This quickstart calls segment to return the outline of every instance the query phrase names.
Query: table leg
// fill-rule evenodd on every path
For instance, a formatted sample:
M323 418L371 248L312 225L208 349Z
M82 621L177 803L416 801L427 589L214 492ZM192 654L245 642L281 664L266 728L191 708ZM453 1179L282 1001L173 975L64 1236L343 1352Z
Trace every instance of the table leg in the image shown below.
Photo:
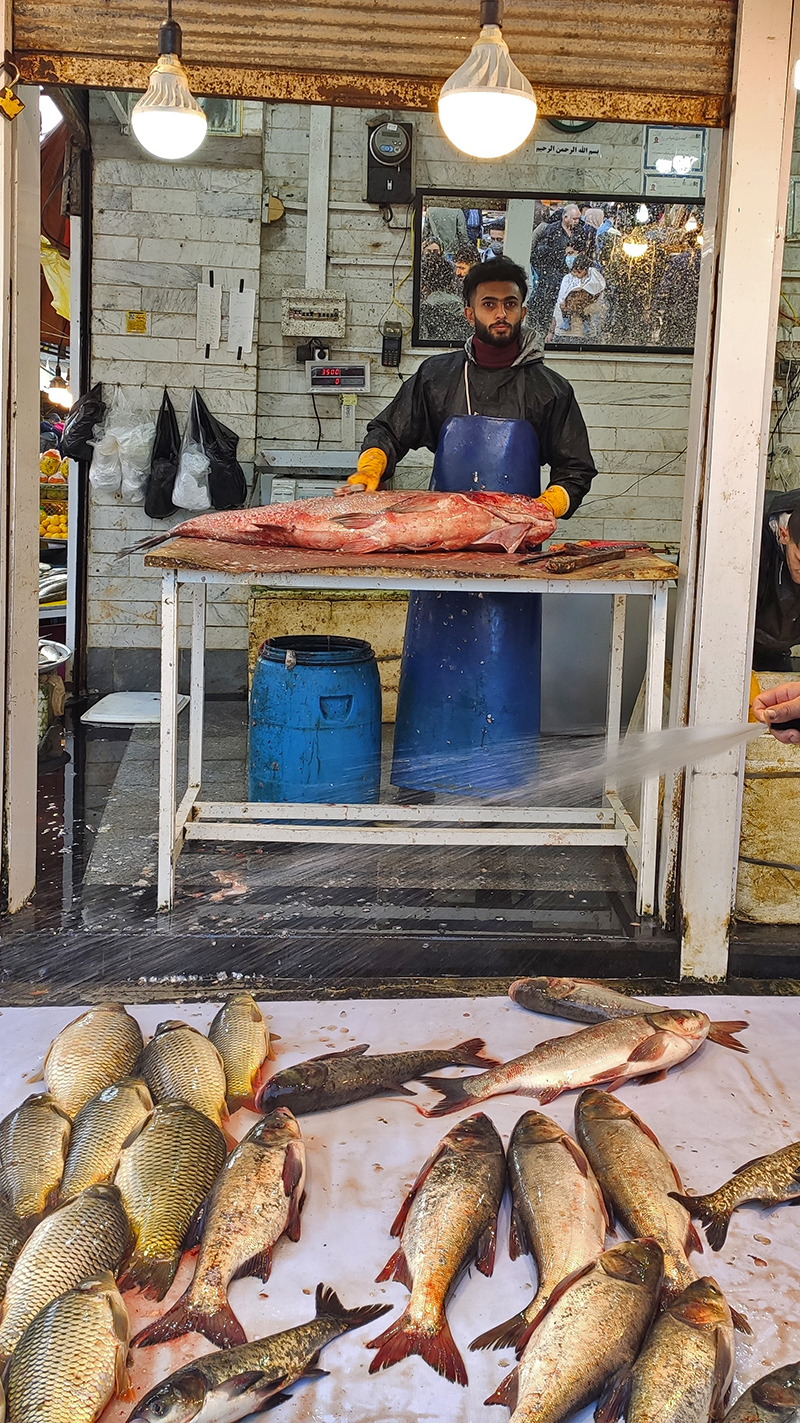
M644 715L644 734L662 730L664 681L666 654L668 589L666 585L658 585L654 591L650 605ZM659 777L650 777L642 782L641 792L639 872L637 886L637 913L648 916L655 912L655 896L658 836Z
M198 582L192 587L192 609L188 767L188 789L199 789L201 785L204 714L204 677L206 622L206 583Z
M165 570L162 579L161 630L160 741L159 788L158 879L158 910L172 909L174 893L174 855L177 757L178 637L178 584L176 570Z
M627 598L625 594L616 594L613 598L613 610L609 672L606 747L606 753L609 758L617 749L620 738L626 611ZM616 775L606 778L605 791L616 790Z

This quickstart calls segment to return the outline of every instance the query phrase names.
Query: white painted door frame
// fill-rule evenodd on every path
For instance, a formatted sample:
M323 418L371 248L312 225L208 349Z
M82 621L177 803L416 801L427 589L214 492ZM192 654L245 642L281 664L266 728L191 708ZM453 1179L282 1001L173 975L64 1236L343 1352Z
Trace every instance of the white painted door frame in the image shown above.
M695 469L687 472L687 495L693 488L699 496L698 567L688 694L689 724L738 723L746 716L778 306L795 107L793 71L800 38L791 0L740 0L734 75L734 99L721 194L713 341L704 436L697 440ZM680 875L683 976L712 980L725 978L738 853L743 755L734 751L691 769L686 776Z
M0 605L0 676L2 680L2 856L2 896L11 913L19 909L34 891L36 851L38 589L40 265L40 179L38 89L29 86L18 91L26 107L12 123L0 117ZM4 4L4 17L8 33L9 5Z

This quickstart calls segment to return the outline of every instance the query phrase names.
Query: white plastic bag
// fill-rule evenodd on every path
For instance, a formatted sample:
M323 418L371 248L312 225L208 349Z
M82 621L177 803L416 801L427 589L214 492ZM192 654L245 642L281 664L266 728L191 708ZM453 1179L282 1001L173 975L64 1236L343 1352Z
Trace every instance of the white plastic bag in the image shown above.
M97 490L118 493L120 489L122 474L118 443L115 435L110 432L103 434L103 426L96 426L94 432L96 438L90 442L94 447L94 453L91 464L89 476L91 485Z
M195 391L192 396L189 412L181 443L177 475L172 493L172 501L176 507L194 512L203 512L212 508L209 481L210 461L202 447L202 438Z
M119 492L126 503L143 504L155 432L155 419L140 392L127 393L117 386L105 419L104 428L95 443L95 452L90 471L90 480L95 488Z

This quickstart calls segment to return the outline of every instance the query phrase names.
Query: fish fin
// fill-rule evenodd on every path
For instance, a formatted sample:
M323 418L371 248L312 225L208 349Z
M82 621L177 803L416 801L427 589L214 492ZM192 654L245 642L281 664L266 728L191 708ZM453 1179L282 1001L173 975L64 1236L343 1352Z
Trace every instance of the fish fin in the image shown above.
M627 1363L611 1375L596 1406L594 1415L595 1423L614 1423L627 1412L632 1386L632 1369Z
M306 1060L310 1062L319 1062L365 1054L369 1048L370 1044L359 1044L340 1051L328 1052L313 1058Z
M404 1084L395 1084L380 1091L374 1094L376 1096L382 1096L397 1097L401 1096L416 1097L416 1092Z
M536 1094L538 1100L541 1105L547 1105L557 1098L565 1089L563 1084L559 1084L544 1088Z
M376 1339L368 1343L366 1347L378 1350L370 1365L369 1372L373 1374L413 1355L419 1355L439 1374L452 1382L466 1386L468 1381L465 1365L450 1331L446 1316L442 1312L439 1330L434 1334L422 1334L410 1318L407 1310Z
M750 1160L735 1169L733 1173L734 1176L739 1175L750 1167L758 1164L766 1158L763 1155Z
M408 1192L390 1229L390 1233L393 1238L397 1238L401 1233L411 1206L416 1196L426 1180L433 1166L445 1149L442 1143L439 1143L423 1164L412 1186Z
M371 514L366 513L332 516L330 522L342 527L352 529L368 528L378 523L383 516L382 510L381 513Z
M668 1068L664 1068L654 1074L650 1074L648 1078L649 1081L654 1083L666 1080L668 1073Z
M291 1400L293 1394L283 1391L276 1394L271 1394L264 1402L260 1404L251 1411L251 1416L255 1416L259 1414L263 1414Z
M476 1267L480 1273L488 1277L492 1275L495 1261L497 1234L497 1218L496 1215L487 1228L480 1237L477 1244Z
M513 1260L525 1255L532 1253L527 1231L519 1213L513 1205L509 1233L509 1256Z
M258 1252L240 1265L231 1277L231 1281L243 1278L256 1278L266 1284L269 1280L272 1267L272 1247L268 1247Z
M431 1118L446 1115L484 1099L473 1095L468 1090L468 1086L475 1078L446 1078L426 1076L418 1079L420 1083L441 1093L443 1100L428 1109L421 1107L416 1108L423 1116Z
M300 1192L298 1187L293 1194L290 1204L290 1208L285 1230L288 1239L294 1242L299 1241L301 1234L301 1215L306 1197L305 1191Z
M283 1190L286 1196L290 1196L295 1192L303 1177L304 1169L304 1151L298 1142L292 1141L288 1146L285 1153L282 1175Z
M196 1210L190 1223L184 1242L184 1250L189 1251L198 1246L202 1237L209 1205L210 1193Z
M376 1278L376 1283L393 1280L402 1284L411 1292L413 1283L408 1264L401 1245L390 1258L386 1265Z
M165 1297L174 1279L180 1260L180 1251L173 1256L158 1256L146 1257L136 1248L132 1253L118 1282L118 1288L123 1292L135 1288L141 1290L145 1298L160 1301Z
M497 1404L505 1407L514 1412L517 1406L519 1390L518 1370L516 1367L498 1386L493 1394L485 1400L485 1407Z
M516 1357L520 1358L536 1329L555 1304L574 1283L594 1268L596 1261L590 1261L566 1276L556 1286L540 1309L527 1322L526 1327L518 1341Z
M693 1222L690 1219L686 1251L687 1254L694 1253L704 1253L703 1248L703 1244L698 1232Z
M514 1316L477 1337L469 1346L471 1351L490 1349L498 1350L516 1346L525 1331L527 1324L525 1311L521 1311Z
M658 1060L670 1041L670 1033L659 1030L638 1044L629 1055L627 1062L649 1062Z
M432 503L430 496L434 491L420 491L415 493L411 493L399 497L396 503L386 508L385 513L398 513L402 514L422 511L430 508Z
M324 1316L336 1320L342 1327L340 1332L347 1332L361 1327L376 1320L391 1311L392 1306L388 1304L378 1304L347 1309L342 1303L333 1289L320 1283L317 1287L315 1297L316 1317Z
M44 1063L41 1068L32 1076L27 1079L28 1084L35 1084L44 1081ZM49 1058L49 1050L47 1056ZM46 1057L45 1062L46 1064L47 1059Z
M708 1242L715 1252L720 1250L725 1242L729 1227L733 1208L720 1208L712 1205L713 1196L695 1196L678 1192L668 1192L669 1196L677 1200L689 1212L690 1216L698 1218L702 1221Z
M561 1139L563 1145L572 1157L584 1177L588 1178L589 1174L589 1164L584 1152L576 1142L566 1133Z
M215 1386L214 1393L221 1399L228 1401L239 1398L249 1390L256 1388L265 1378L264 1370L250 1370L237 1374L223 1383ZM271 1381L271 1385L281 1387L288 1382L288 1375L284 1375L275 1381Z
M229 1153L236 1149L239 1144L238 1139L229 1131L224 1123L220 1123L220 1127L227 1149Z
M748 1053L749 1049L732 1035L747 1029L749 1025L748 1021L737 1020L735 1021L712 1021L707 1035L709 1040L733 1050L744 1053Z
M603 1204L604 1212L608 1229L610 1233L616 1234L617 1219L614 1204L610 1195L598 1180L598 1185Z
M605 1081L605 1087L607 1091L612 1092L616 1091L627 1083L628 1078L624 1076L618 1076ZM593 1080L600 1082L604 1080L602 1074L598 1078Z
M718 1327L716 1331L716 1351L713 1390L709 1411L709 1423L720 1423L725 1416L726 1404L730 1391L733 1375L735 1356L735 1349L727 1330Z
M743 1313L731 1307L730 1310L734 1328L739 1332L751 1337L753 1332L748 1319Z
M485 1041L477 1037L458 1044L452 1049L450 1054L454 1065L469 1066L485 1069L499 1065L499 1060L485 1055Z
M324 1369L320 1367L310 1365L304 1371L302 1377L305 1379L322 1379L330 1376L330 1371Z
M472 549L493 548L499 548L510 553L516 552L526 539L530 526L526 524L506 524L499 528L491 530L474 541L468 546Z
M185 1294L162 1316L137 1334L132 1343L141 1348L178 1338L188 1333L202 1334L219 1349L225 1349L246 1343L246 1335L226 1299L214 1313L192 1306Z

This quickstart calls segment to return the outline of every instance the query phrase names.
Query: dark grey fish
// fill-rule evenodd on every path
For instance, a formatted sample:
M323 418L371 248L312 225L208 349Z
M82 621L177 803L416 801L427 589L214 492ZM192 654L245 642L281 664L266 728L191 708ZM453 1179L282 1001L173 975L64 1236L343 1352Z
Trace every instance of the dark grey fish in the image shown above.
M344 1333L370 1323L390 1310L391 1305L376 1305L346 1310L333 1290L319 1284L316 1293L316 1317L309 1323L233 1348L207 1354L178 1370L144 1396L129 1416L128 1423L185 1423L200 1416L218 1423L229 1423L266 1411L289 1396L281 1392L303 1376L320 1376L317 1361L320 1349Z
M787 1201L797 1203L800 1199L800 1142L795 1142L773 1153L753 1159L738 1168L730 1179L714 1191L703 1195L673 1194L690 1213L704 1223L707 1237L713 1250L718 1251L725 1242L732 1213L738 1206L747 1202L758 1202L769 1207Z
M358 1045L341 1052L327 1053L276 1073L263 1085L256 1098L256 1110L265 1111L277 1105L288 1106L297 1116L363 1100L382 1093L414 1096L403 1084L421 1078L424 1074L451 1065L471 1066L485 1069L498 1063L483 1054L483 1039L474 1038L448 1049L414 1051L365 1057L369 1044Z
M738 1399L728 1411L723 1423L800 1423L800 1360L783 1366L754 1382Z

